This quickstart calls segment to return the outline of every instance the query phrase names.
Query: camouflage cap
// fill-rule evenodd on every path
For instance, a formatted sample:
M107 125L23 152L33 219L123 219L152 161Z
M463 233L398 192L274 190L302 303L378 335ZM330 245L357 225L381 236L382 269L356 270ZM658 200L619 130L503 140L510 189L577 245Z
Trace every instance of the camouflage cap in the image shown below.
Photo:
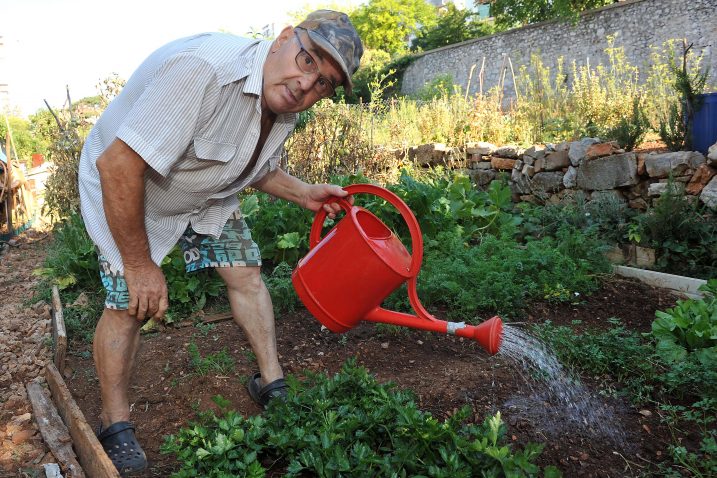
M318 10L309 14L296 28L304 29L315 44L334 58L340 66L344 74L345 78L343 85L347 94L351 94L353 85L351 77L359 67L361 57L363 53L363 46L358 34L345 13L329 10Z

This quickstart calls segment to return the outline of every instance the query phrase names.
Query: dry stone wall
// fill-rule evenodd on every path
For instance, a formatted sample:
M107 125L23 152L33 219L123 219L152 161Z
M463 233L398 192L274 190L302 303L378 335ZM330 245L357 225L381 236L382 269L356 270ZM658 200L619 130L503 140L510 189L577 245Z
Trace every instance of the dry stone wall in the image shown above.
M660 47L666 40L686 38L695 45L693 50L704 53L704 64L717 73L717 54L714 50L717 39L717 23L715 19L717 0L628 0L583 14L576 25L557 21L545 22L429 51L418 56L403 75L402 94L415 93L438 76L451 74L455 83L466 89L472 65L476 65L468 92L475 93L479 87L477 77L485 58L483 91L500 84L500 79L505 69L504 93L507 99L513 95L513 80L509 69L511 62L516 73L520 66L529 64L531 54L539 53L545 65L555 71L558 58L563 56L566 66L575 60L578 66L589 64L594 66L600 63L607 64L606 49L608 35L616 35L615 47L624 47L627 59L631 64L641 67L650 59L651 46Z
M420 166L442 166L454 169L464 169L478 188L485 188L502 173L508 178L514 200L538 203L557 203L581 190L590 200L602 196L611 196L627 203L630 208L645 210L671 186L674 192L683 193L717 211L717 143L711 147L707 156L697 152L686 151L658 153L643 153L627 152L619 148L616 143L605 143L596 138L584 138L578 141L534 146L524 149L514 145L497 146L486 142L470 142L464 150L434 143L409 148L407 157Z

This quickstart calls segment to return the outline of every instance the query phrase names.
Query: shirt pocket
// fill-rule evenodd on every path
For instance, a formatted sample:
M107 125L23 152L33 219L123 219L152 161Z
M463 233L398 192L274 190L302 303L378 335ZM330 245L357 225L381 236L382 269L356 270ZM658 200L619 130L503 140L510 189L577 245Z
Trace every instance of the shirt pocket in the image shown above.
M237 154L239 147L235 144L215 141L199 137L195 137L193 141L193 152L190 151L182 168L175 179L182 188L188 191L198 193L213 194L226 188L234 180L232 170L236 161L233 161Z
M238 148L236 144L218 142L199 137L194 139L194 146L195 154L198 160L210 161L211 160L225 163L231 160L236 154Z

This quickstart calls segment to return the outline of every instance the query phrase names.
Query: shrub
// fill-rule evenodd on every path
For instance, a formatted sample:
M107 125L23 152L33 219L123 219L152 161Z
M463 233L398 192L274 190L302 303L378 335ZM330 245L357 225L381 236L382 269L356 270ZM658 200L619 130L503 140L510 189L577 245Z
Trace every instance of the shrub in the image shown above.
M616 141L623 148L628 151L632 151L637 146L641 144L650 127L648 120L643 108L641 97L637 96L633 100L632 111L630 115L622 115L616 126L607 133L607 137Z
M411 476L464 477L533 476L541 471L534 463L542 447L531 443L519 452L506 443L500 415L488 418L480 425L466 422L472 411L465 407L443 422L418 409L412 392L397 390L393 384L379 384L374 377L352 360L343 365L341 372L330 378L322 374L310 374L301 382L289 376L291 391L286 402L274 401L262 415L243 418L239 413L230 411L218 416L211 412L203 413L198 422L167 438L160 451L175 454L182 467L173 477L265 476L285 467L285 476ZM546 467L545 476L559 476L555 467Z

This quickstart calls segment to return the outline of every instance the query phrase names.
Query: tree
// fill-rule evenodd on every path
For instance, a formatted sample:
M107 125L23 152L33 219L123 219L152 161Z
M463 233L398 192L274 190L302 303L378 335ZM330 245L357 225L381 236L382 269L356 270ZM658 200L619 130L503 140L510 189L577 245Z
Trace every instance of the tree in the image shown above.
M369 0L367 4L362 5L349 16L364 43L364 48L385 50L393 57L408 52L408 42L411 35L415 35L421 27L430 28L436 24L437 18L437 12L435 8L424 0Z
M289 11L287 14L290 24L295 26L305 19L309 13L317 10L324 9L339 11L347 14L350 16L356 7L350 3L335 1L320 1L322 2L305 3L298 9Z
M579 14L584 11L615 3L619 0L495 0L491 5L491 13L496 18L496 22L499 27L510 28L553 19L571 19L576 20Z
M431 28L421 27L416 38L412 44L412 50L429 50L494 33L496 30L494 25L488 21L479 19L474 12L467 9L460 10L452 3L448 3L445 9L439 14L436 25Z

